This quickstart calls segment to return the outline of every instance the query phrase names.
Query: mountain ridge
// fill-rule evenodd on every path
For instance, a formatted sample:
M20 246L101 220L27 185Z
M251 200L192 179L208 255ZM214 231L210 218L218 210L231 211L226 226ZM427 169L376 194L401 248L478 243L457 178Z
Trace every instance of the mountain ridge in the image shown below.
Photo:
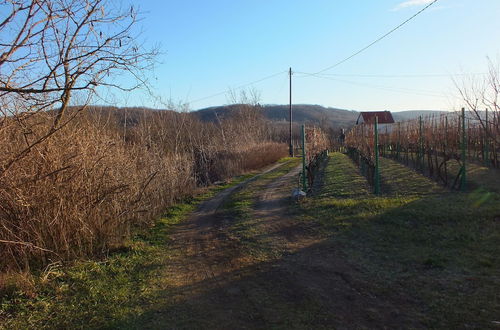
M361 111L354 110L350 110L311 104L292 104L292 118L295 123L302 124L310 124L335 128L348 128L354 125ZM191 112L202 121L212 121L221 119L231 114L229 113L240 105L231 105L215 106L196 110ZM289 105L279 105L272 104L268 105L258 105L262 108L264 116L269 120L275 122L284 122L289 120ZM406 110L404 111L392 112L395 121L402 121L417 118L421 115L423 116L437 114L446 113L445 111L435 110Z

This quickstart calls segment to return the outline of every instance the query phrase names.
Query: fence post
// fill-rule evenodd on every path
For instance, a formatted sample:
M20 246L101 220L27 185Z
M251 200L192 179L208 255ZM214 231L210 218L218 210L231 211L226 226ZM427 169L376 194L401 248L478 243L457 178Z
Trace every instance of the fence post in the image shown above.
M302 125L302 184L304 193L306 190L307 192L307 183L306 162L306 144L305 129L305 125Z
M446 187L448 185L448 181L447 162L446 160L448 148L448 117L449 116L445 115L445 127L444 146L443 154L444 160L444 169L445 183Z
M401 148L400 144L401 136L400 137L401 133L401 124L402 123L398 122L398 133L397 150L397 160L400 161L401 161L400 156L400 148Z
M374 191L377 196L378 195L380 194L380 181L379 164L379 160L378 133L378 118L376 115L375 119L374 134L375 143L374 147L375 153L375 164Z
M462 133L461 154L462 161L461 174L462 172L460 184L461 191L465 191L466 189L466 144L467 142L466 137L467 139L465 120L465 108L462 108Z
M420 170L420 171L424 172L424 161L423 142L423 125L422 116L419 116L419 133L418 160L418 166Z
M390 140L388 134L388 127L386 124L385 128L385 132L383 144L383 156L386 157L387 157L388 153L388 147L390 144Z
M485 146L484 155L484 164L485 166L489 166L489 137L488 132L489 128L488 117L488 108L486 108L485 115L485 139L484 144L485 142L484 148Z

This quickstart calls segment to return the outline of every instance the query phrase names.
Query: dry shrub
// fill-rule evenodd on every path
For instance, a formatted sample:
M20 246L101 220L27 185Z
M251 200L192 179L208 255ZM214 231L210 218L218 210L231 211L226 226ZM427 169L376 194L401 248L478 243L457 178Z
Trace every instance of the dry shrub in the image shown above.
M308 164L312 162L319 154L328 148L329 144L329 140L328 136L322 129L315 127L307 127L305 132L306 136L306 150L307 160Z
M131 227L147 225L167 207L193 193L197 185L205 185L267 165L286 155L286 145L269 141L265 136L261 123L257 121L242 134L238 130L243 113L239 112L236 118L217 124L200 122L190 115L170 112L152 112L123 121L117 112L94 111L81 114L66 126L32 148L29 152L22 154L23 150L50 130L53 118L50 114L41 113L25 118L21 116L4 118L0 127L0 255L0 270L40 268L53 262L106 254L110 247L119 246L130 236Z
M274 162L288 155L288 148L285 144L281 143L273 142L269 142L263 144L251 146L241 151L241 156L243 160L241 166L244 171L260 168L264 166Z
M33 261L37 264L45 264L54 260L75 258L103 253L109 246L120 243L128 236L131 224L147 221L156 216L166 207L192 191L193 184L191 163L187 155L167 155L152 148L148 150L139 144L129 146L111 130L104 129L84 120L73 122L36 147L23 158L14 163L0 178L0 238L3 242L0 252L1 268L12 266L21 269L27 269ZM30 137L20 131L21 127L14 125L0 131L0 155L15 155L26 146L25 140L43 133L50 122L50 116L40 115L30 121Z
M218 181L233 176L240 174L244 172L263 167L280 159L287 156L288 152L285 144L274 142L267 142L260 144L256 144L242 148L226 151L222 151L217 154L210 175L212 182Z

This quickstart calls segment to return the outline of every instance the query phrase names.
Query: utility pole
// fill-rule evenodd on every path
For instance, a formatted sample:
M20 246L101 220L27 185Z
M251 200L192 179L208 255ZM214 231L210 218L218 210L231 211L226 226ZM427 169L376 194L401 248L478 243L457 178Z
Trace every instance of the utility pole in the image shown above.
M294 157L293 143L292 140L292 70L290 66L289 71L289 153L290 157Z

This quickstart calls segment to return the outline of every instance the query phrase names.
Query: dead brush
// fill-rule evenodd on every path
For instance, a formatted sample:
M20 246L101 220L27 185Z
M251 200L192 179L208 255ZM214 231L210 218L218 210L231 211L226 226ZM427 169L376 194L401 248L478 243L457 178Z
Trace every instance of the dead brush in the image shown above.
M118 111L100 111L84 112L48 138L40 140L51 128L54 116L49 113L38 113L25 118L21 115L4 119L0 128L0 235L0 271L38 269L61 261L107 255L109 249L121 246L129 237L134 227L147 226L169 206L194 193L197 185L206 185L267 165L286 155L286 145L268 140L270 134L258 119L250 123L243 112L218 124L204 123L185 113L130 111L123 122L123 114ZM245 134L241 134L242 120L248 125Z
M0 178L0 238L4 243L0 252L1 268L28 269L57 261L102 254L113 244L119 244L129 236L131 225L149 221L169 205L192 192L193 182L189 157L180 155L165 155L150 148L148 152L143 145L127 145L112 131L105 130L83 120L69 124L67 129L59 131L15 163ZM0 135L3 142L0 147L2 155L15 155L25 144L26 136L19 131L1 130ZM45 128L42 124L31 126L34 136Z

